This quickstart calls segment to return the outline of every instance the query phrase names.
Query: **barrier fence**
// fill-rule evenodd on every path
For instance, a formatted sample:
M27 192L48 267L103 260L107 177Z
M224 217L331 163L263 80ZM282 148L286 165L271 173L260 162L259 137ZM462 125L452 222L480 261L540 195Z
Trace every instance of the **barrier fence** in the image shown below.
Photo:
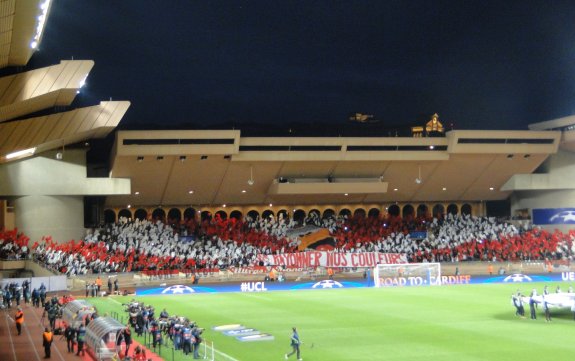
M159 355L162 359L174 361L178 359L189 357L193 358L193 348L187 357L184 353L182 348L176 349L173 341L168 334L162 334L162 341L157 343L155 348L153 341L153 335L145 329L141 337L133 335L137 340L149 350ZM218 350L214 346L214 342L203 338L199 348L199 355L201 359L212 361L240 361ZM109 315L123 324L127 323L129 316L113 311Z

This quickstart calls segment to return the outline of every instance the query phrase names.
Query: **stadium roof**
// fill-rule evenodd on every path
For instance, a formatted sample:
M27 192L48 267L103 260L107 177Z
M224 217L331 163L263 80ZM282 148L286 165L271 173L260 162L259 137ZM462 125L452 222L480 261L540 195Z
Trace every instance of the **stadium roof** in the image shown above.
M562 131L562 135L560 147L562 149L571 152L575 152L575 116L568 116L552 120L536 123L529 125L529 129L541 131L542 130L557 130Z
M50 0L30 0L26 1L4 0L0 2L0 68L4 68L10 66L23 66L27 64L39 45L43 34L43 29L48 17L50 9Z
M557 152L561 139L561 131L532 130L526 131L449 131L445 137L419 138L390 136L384 137L357 137L327 136L335 133L325 131L322 136L311 137L299 132L290 137L242 137L240 130L166 130L162 131L118 131L111 158L111 177L131 179L132 194L108 196L107 206L124 207L128 205L180 205L184 206L282 204L325 204L436 201L482 201L506 199L513 190L508 184L513 175L533 173L549 155ZM95 64L89 60L70 60L54 65L0 78L0 164L42 152L105 136L114 130L130 106L130 102L102 102L98 105L74 110L69 109L84 81ZM49 1L0 1L0 68L24 66L41 43L42 30L50 11Z
M74 110L68 110L94 65L92 60L61 61L59 64L25 72L18 72L18 67L26 65L41 42L43 26L47 21L50 8L50 1L22 1L8 0L0 2L0 68L16 67L14 74L0 78L0 163L7 162L94 138L102 138L109 134L118 124L131 104L127 101L113 102L102 102L98 105Z
M557 152L561 137L560 131L450 131L443 137L426 138L396 137L359 138L349 137L241 137L240 130L184 131L117 131L112 157L111 176L131 179L132 195L108 197L106 202L108 207L145 206L202 206L278 204L332 204L353 203L485 201L506 199L512 191L501 189L515 174L532 174L548 156Z

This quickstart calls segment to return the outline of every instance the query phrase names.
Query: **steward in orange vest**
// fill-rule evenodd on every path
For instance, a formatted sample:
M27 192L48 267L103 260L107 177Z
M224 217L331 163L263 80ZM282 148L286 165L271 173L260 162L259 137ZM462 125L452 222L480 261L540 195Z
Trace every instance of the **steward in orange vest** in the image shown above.
M100 294L102 284L102 280L99 275L94 283L96 283L98 295Z
M18 335L22 335L21 334L22 325L24 321L24 315L22 311L21 307L18 307L15 316L15 321Z
M53 339L53 333L46 327L44 332L43 335L43 344L45 352L45 358L50 358L51 354L51 346Z

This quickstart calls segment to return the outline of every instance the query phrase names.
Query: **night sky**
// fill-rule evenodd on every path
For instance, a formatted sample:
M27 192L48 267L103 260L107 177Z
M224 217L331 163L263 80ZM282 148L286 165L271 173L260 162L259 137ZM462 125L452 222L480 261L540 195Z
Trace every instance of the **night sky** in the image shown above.
M125 129L189 127L195 125L206 127L229 124L241 129L242 124L257 123L280 126L294 122L345 124L350 114L357 112L371 114L384 125L392 127L413 125L428 114L438 113L444 125L458 129L527 129L528 124L575 114L575 1L380 1L248 1L54 0L39 52L34 55L27 69L56 64L65 59L92 59L96 64L74 106L94 105L103 100L130 100L132 105L118 128Z

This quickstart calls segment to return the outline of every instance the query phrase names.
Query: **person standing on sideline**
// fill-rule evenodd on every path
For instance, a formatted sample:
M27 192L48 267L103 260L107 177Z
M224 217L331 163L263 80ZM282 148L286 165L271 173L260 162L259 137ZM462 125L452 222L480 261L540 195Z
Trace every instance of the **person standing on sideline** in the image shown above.
M543 295L543 306L546 322L550 322L551 321L550 312L550 308L549 304L547 300L547 296Z
M297 358L297 360L303 360L300 355L300 345L301 341L300 341L298 333L296 329L296 327L292 327L291 344L292 350L289 354L285 354L283 358L287 359L294 354L296 354Z
M520 317L524 318L525 316L524 301L523 294L520 293L520 291L518 291L516 296L518 300L519 306L519 313Z
M111 295L112 293L112 281L110 276L108 276L107 284L108 288L108 295Z
M32 292L32 303L34 307L39 308L40 303L40 299L39 292L35 287Z
M129 349L131 344L132 344L132 340L131 333L130 324L128 323L123 331L123 335L126 348L125 351L125 356L128 356Z
M119 331L116 336L116 351L119 355L120 354L122 353L122 343L124 339L124 336L123 331ZM123 354L125 357L126 353L123 353Z
M65 329L64 334L65 337L67 342L67 348L69 353L74 353L74 349L75 333L76 332L74 328L73 328L71 324L68 324Z
M523 299L521 294L519 290L516 294L512 294L512 304L516 307L516 311L515 315L517 316L524 317L524 312Z
M187 355L192 351L192 336L192 332L188 325L185 325L182 331L182 339L183 341L182 346L184 354ZM193 340L194 343L196 341L194 340Z
M21 307L18 307L15 316L15 320L17 332L18 335L21 335L22 326L24 321L24 315L22 310Z
M53 338L53 334L52 333L47 326L45 329L43 335L43 345L45 353L45 358L50 358L51 354L51 346Z
M81 351L83 357L85 354L84 347L84 343L86 332L84 325L81 325L78 330L77 335L76 334L78 347L76 355L79 356Z
M512 294L511 297L511 302L512 304L516 309L515 315L518 316L520 316L519 309L519 302L515 294Z
M536 315L536 305L537 303L535 299L535 296L537 296L537 293L535 289L533 289L530 295L529 301L530 311L530 315L531 319L535 320L537 318Z
M95 282L95 284L97 288L97 292L95 296L99 296L101 291L102 281L101 277L99 276L98 276Z

